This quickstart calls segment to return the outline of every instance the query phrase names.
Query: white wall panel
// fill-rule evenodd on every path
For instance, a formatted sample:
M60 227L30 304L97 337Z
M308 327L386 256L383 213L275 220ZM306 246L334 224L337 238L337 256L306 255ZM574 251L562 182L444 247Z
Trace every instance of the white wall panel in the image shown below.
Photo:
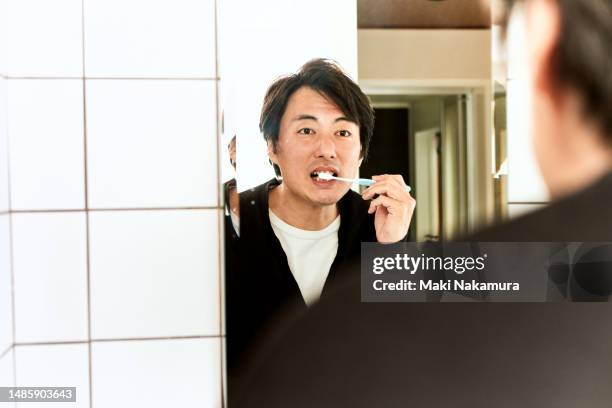
M66 341L87 340L87 286L86 253L86 228L84 211L73 213L34 213L12 214L13 228L13 246L15 289L16 342Z
M0 77L0 213L8 211L9 205L9 190L8 157L8 137L7 94L7 82L5 78Z
M9 387L14 385L14 377L13 354L13 350L9 350L4 356L0 357L0 387ZM14 408L14 404L6 403L2 403L2 408ZM0 351L1 354L4 351Z
M158 340L93 343L92 351L93 407L131 408L136 407L159 408L175 407L188 408L204 407L217 408L221 407L220 338L200 339Z
M8 0L0 0L0 75L6 75L8 67L7 63L8 43L8 31L7 29L9 16L8 15Z
M84 149L83 120L83 86L81 80L8 80L9 154L11 185L11 209L84 209Z
M92 324L92 335L93 339L104 338L151 337L206 335L219 335L219 280L218 276L219 260L217 236L218 232L218 210L194 210L190 211L125 211L95 212L90 214L90 264Z
M217 206L217 170L215 94L213 81L129 81L87 80L88 179L90 208L123 208Z
M0 353L13 344L13 319L12 296L11 261L10 244L9 214L0 215Z
M540 171L533 151L532 132L532 112L530 84L531 80L528 67L527 40L522 9L520 6L515 8L510 23L508 34L508 71L507 94L508 186L508 202L548 202L549 194Z
M16 386L21 387L29 386L34 387L76 387L76 402L55 402L51 404L54 408L89 408L89 377L88 348L87 344L70 344L68 345L47 345L15 346L16 372ZM16 404L18 408L47 408L50 403L36 403L29 402Z
M81 77L83 73L82 54L82 0L8 0L8 16L7 29L9 38L8 45L8 72L10 76L45 77Z
M86 76L92 77L215 77L215 71L214 34L215 36L214 0L160 0L156 1L138 0L85 0Z

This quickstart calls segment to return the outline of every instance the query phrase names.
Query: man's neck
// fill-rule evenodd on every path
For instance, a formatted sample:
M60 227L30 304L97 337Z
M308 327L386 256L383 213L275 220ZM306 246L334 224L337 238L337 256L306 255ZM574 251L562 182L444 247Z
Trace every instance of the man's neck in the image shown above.
M275 215L288 224L300 229L314 231L323 229L332 223L338 215L338 210L336 204L322 206L309 203L296 196L281 183L280 185L269 192L269 208Z
M612 149L596 126L591 123L585 122L581 114L575 114L566 113L564 119L560 119L565 133L563 154L559 159L554 174L554 185L550 188L552 198L557 199L583 189L597 180L612 170ZM574 112L579 111L574 108Z

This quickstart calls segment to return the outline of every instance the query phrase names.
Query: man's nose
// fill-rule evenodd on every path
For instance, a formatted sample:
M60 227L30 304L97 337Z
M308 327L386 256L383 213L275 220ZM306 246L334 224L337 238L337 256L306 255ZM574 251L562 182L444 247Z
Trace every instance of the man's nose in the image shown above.
M336 146L335 141L333 135L323 135L319 137L316 153L317 158L336 158Z

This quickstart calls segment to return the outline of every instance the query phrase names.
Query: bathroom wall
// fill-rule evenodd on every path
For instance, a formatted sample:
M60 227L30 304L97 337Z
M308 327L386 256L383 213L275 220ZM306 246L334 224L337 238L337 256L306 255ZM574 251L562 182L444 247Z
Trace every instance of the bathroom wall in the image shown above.
M7 36L6 29L6 12L7 0L0 0L0 386L12 386L14 377L13 360L13 325L12 296L12 285L10 247L9 187L8 182L8 159L7 150L8 146L7 133L7 83L6 76L7 72L6 53Z
M359 74L361 82L375 81L379 82L388 81L393 84L420 86L461 86L466 87L484 80L490 80L491 73L490 30L480 29L361 29L357 31L359 36Z
M522 9L518 5L514 10L509 29L507 46L508 58L508 66L506 87L507 91L508 189L508 213L511 218L543 207L549 202L549 196L533 153L530 124L531 120L531 115L529 83L530 79L527 67L526 38Z
M219 203L219 150L216 0L54 0L0 0L0 22L3 52L0 87L0 385L34 386L77 386L77 403L53 406L88 407L222 407L221 253L221 211ZM6 165L7 134L10 177Z

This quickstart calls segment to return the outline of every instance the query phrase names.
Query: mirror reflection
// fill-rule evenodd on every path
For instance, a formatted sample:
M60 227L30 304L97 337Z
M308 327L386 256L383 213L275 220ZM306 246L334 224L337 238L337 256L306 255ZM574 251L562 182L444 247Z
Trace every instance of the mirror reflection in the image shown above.
M505 151L504 95L493 82L491 11L489 1L468 2L463 12L445 2L412 2L408 8L398 2L349 1L288 4L278 1L256 6L237 1L226 5L221 23L223 36L233 45L222 50L224 135L227 145L236 136L235 177L230 168L224 179L235 178L236 186L226 183L226 323L229 401L247 375L242 370L258 350L258 341L277 328L281 317L302 314L334 292L336 286L359 278L360 242L443 241L458 239L507 216L503 158ZM316 21L316 30L296 30L284 16L300 15L302 21ZM237 191L239 208L232 203Z

